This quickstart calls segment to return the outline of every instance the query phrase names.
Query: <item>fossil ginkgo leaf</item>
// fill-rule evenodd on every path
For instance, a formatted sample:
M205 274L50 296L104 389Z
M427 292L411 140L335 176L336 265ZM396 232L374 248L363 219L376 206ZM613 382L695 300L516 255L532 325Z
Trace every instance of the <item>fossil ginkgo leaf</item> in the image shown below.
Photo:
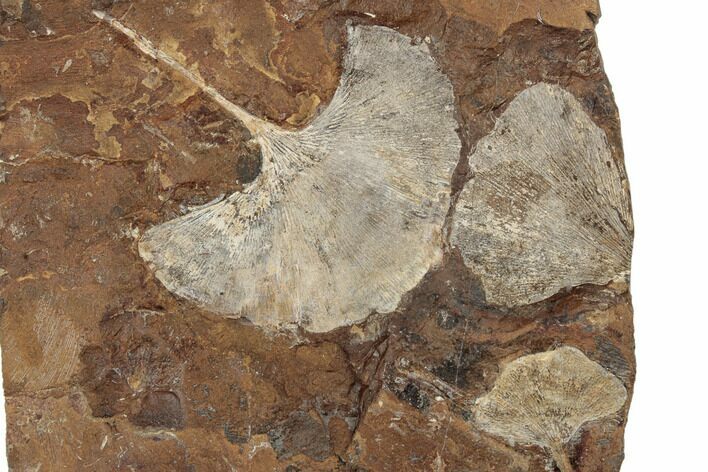
M512 445L516 443L540 446L549 450L562 472L572 471L564 446L585 423L603 418L619 411L626 402L627 392L622 382L599 364L591 360L576 348L564 346L552 351L524 356L506 365L489 393L476 401L474 412L475 423L483 430L506 439Z
M622 171L612 155L605 133L592 120L573 96L558 86L541 83L525 90L514 99L498 120L493 131L479 142L469 161L473 176L461 193L456 209L451 236L451 243L460 249L466 264L481 280L488 302L493 305L512 307L538 302L565 288L586 284L604 284L629 269L632 240L632 229L628 193Z
M260 145L263 158L261 175L246 189L147 230L139 244L140 255L154 267L157 278L173 293L195 301L210 310L229 315L247 317L256 324L274 326L294 323L313 331L325 331L362 320L372 312L394 311L404 293L415 287L426 272L442 258L442 225L449 209L451 176L459 159L460 143L457 135L452 86L436 65L425 43L417 43L389 28L377 26L350 26L341 82L329 105L308 127L297 131L284 130L254 117L227 100L198 77L137 34L101 12L96 14L130 37L142 51L167 64L192 81L243 122Z

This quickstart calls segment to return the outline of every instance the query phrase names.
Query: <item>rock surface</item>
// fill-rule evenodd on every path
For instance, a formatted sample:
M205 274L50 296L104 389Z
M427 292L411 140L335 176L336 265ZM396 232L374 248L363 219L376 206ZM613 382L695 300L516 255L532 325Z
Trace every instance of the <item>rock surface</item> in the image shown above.
M0 323L7 416L8 461L12 470L289 471L373 471L396 470L473 471L618 471L622 463L624 426L634 383L633 325L628 271L632 229L617 110L592 30L601 13L596 1L318 0L142 0L1 0L0 9ZM402 287L394 309L312 329L307 324L274 326L247 311L229 318L164 285L138 249L149 230L184 216L190 209L245 190L261 176L268 157L247 126L190 81L142 53L128 38L97 19L91 10L106 11L142 35L246 113L283 130L303 130L334 100L344 70L350 26L386 27L426 50L451 85L459 155L454 159L439 240L419 241L440 248L413 282ZM592 373L616 391L611 405L543 440L494 425L499 396L514 374L529 386L541 385L553 392L575 392ZM551 130L538 122L543 139L579 125L584 142L601 147L592 154L554 137L548 159L528 160L537 136L525 127L516 142L500 135L499 122L524 123L513 110L536 87L549 87L566 97ZM527 280L514 268L493 248L516 248L522 238L481 246L490 249L482 255L468 242L502 233L503 229L541 228L549 237L542 246L560 248L568 268L587 268L587 261L610 260L589 278L559 275L552 258L513 258L533 269L536 280L520 294L509 281ZM547 162L583 167L577 192L557 191L565 180L544 175ZM522 212L535 218L508 227L493 215L515 215L519 204L536 209L551 204L558 225L543 219L544 211ZM475 231L473 237L455 238L461 225L478 222L480 213L502 231ZM574 235L569 225L583 228L583 245L553 246L555 228ZM346 300L352 287L322 288L323 299ZM509 171L497 174L477 165L484 154ZM565 356L575 359L561 368L541 361ZM591 257L613 240L613 258ZM508 197L515 177L525 198ZM593 156L611 159L602 166L581 164ZM543 371L564 374L551 388ZM621 241L605 235L623 227ZM556 411L542 401L535 411ZM532 255L540 247L527 237Z

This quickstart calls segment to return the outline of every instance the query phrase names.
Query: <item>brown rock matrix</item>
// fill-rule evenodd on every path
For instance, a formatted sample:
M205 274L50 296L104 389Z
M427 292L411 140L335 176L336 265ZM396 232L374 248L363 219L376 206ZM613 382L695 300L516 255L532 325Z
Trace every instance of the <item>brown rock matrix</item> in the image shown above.
M11 470L288 471L619 471L623 457L623 435L635 377L630 277L633 225L617 112L593 31L601 13L597 1L319 0L1 0L0 5L0 335L7 416L8 461Z

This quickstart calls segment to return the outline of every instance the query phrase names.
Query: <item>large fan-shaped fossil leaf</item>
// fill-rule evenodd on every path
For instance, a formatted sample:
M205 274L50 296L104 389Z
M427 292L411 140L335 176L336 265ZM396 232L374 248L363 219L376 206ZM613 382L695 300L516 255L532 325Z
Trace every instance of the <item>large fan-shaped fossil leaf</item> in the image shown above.
M441 256L441 229L449 207L451 175L459 158L460 145L453 113L453 92L449 80L440 72L425 43L419 44L389 28L374 26L350 26L340 85L328 107L305 129L290 132L252 117L229 102L171 58L165 56L145 40L110 19L113 25L132 37L141 50L173 66L244 121L262 148L263 166L259 178L244 191L147 230L139 245L140 255L151 263L159 280L173 293L193 300L214 311L230 315L243 315L259 325L299 324L313 331L325 331L361 320L373 312L394 311L404 293L413 288Z
M541 301L564 288L590 283L603 284L629 269L631 246L631 223L628 195L622 171L612 156L605 133L595 124L572 95L558 86L539 84L524 91L512 101L497 122L492 133L480 140L469 160L474 176L466 185L457 204L451 240L461 251L466 264L479 276L490 304L512 307Z
M475 421L478 426L489 433L503 437L512 444L516 443L540 446L549 449L563 471L569 470L567 457L562 448L586 422L597 420L615 413L621 409L627 398L627 392L622 382L599 364L589 359L576 348L565 346L552 351L524 356L509 363L503 370L491 391L476 401L475 410Z

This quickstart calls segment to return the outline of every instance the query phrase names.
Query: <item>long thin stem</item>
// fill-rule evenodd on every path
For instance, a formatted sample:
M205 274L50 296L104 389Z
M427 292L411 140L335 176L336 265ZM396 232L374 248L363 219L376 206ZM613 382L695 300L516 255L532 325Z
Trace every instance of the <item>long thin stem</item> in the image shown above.
M162 51L149 40L138 33L122 24L118 20L107 13L100 11L94 10L93 14L100 19L127 37L144 53L150 57L161 62L197 86L218 103L219 105L238 119L248 128L251 133L256 134L263 129L265 122L260 119L255 117L240 107L228 100L214 88L206 83L197 75L185 67L172 57Z
M557 466L560 472L574 472L572 465L568 456L566 453L562 444L553 444L550 448L551 455Z

